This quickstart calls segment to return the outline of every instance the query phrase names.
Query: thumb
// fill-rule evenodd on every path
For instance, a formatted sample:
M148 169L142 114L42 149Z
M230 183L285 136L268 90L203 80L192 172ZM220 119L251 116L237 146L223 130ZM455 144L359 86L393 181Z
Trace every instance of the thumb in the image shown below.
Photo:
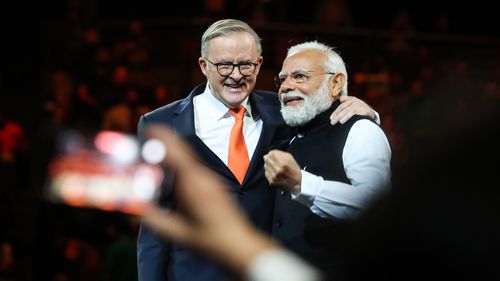
M190 147L173 132L173 130L166 126L155 125L151 125L146 128L146 137L149 139L155 139L161 142L166 150L166 154L162 162L162 165L182 170L183 167L189 167L195 163L197 158L193 152Z

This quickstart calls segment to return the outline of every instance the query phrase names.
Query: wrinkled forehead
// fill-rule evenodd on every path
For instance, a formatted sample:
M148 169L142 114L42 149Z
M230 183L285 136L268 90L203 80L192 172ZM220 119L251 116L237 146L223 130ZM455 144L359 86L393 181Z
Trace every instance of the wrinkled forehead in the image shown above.
M314 71L324 71L324 67L326 56L324 52L319 50L303 50L292 55L288 57L284 60L280 74L287 74L299 71L307 71L305 72Z

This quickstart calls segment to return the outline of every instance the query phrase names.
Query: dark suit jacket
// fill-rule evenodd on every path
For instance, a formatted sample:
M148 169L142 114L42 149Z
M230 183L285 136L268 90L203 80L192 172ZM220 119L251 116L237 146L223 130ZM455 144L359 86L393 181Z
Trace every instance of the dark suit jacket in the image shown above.
M276 94L271 92L253 91L249 98L252 108L252 113L257 115L263 120L263 125L261 135L242 186L227 167L195 134L193 97L204 92L205 84L198 86L185 98L155 110L142 116L139 122L139 135L141 135L145 127L149 124L158 123L167 125L174 129L176 133L189 142L205 164L222 176L225 180L231 192L254 224L261 229L270 234L273 213L274 189L270 189L264 174L263 163L263 157L270 149L288 140L291 134L290 129L285 124L280 113L280 105ZM183 280L193 281L197 280L214 281L224 280L225 270L220 266L188 250L168 242L158 237L142 224L138 236L138 258L139 280ZM175 202L171 199L167 186L160 201L162 205L175 208Z

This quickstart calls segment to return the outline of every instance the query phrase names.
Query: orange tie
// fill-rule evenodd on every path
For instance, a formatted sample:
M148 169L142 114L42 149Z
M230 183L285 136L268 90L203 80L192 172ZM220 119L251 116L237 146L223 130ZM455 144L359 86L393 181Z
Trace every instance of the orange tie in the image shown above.
M228 166L229 168L238 180L241 185L246 174L249 164L249 158L243 134L243 120L245 111L244 107L240 106L238 108L234 108L230 109L230 113L235 117L235 122L231 130L229 146L228 159Z

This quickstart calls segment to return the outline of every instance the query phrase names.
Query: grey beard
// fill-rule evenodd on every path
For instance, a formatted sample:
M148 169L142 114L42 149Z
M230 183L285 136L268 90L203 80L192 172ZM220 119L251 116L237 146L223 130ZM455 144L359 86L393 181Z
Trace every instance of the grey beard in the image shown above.
M313 119L319 114L327 110L333 104L333 99L329 95L328 89L327 90L326 86L321 87L317 92L310 96L295 92L283 93L280 100L281 106L281 112L284 119L286 123L290 126L295 127L305 125ZM303 104L294 106L285 106L282 100L286 97L299 97L303 99Z

